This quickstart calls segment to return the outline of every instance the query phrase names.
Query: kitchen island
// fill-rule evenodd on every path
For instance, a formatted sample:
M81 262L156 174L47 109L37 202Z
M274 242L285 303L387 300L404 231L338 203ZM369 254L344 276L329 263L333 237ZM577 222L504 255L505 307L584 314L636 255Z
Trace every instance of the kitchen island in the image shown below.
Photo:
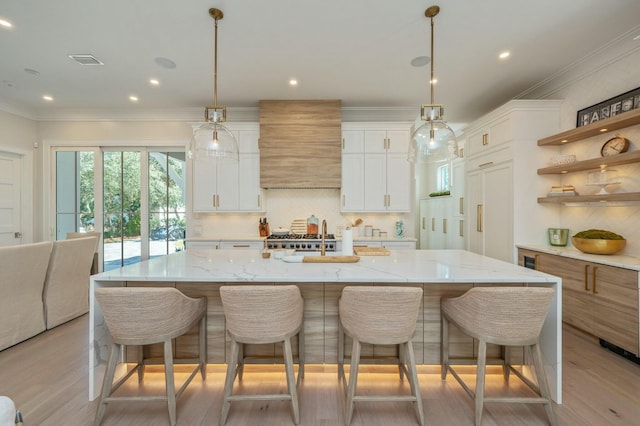
M208 300L208 324L207 328L209 363L224 363L227 355L227 340L219 291L221 285L259 284L264 285L297 284L304 299L305 362L310 363L337 363L338 299L345 285L400 285L421 287L424 293L414 341L414 350L418 364L440 364L440 297L456 297L474 286L499 285L522 286L547 286L555 289L555 298L542 330L541 345L545 362L545 367L554 401L561 404L561 280L556 277L463 250L393 250L389 256L362 256L358 263L289 263L273 258L263 259L260 250L206 250L192 249L153 259L96 275L91 277L90 314L90 376L89 397L92 401L99 393L108 351L109 337L99 308L93 296L95 287L122 286L172 286L193 297L206 296ZM469 357L474 355L473 340L451 329L451 354L461 357ZM177 356L193 354L196 335L178 339L175 350ZM272 345L262 345L245 351L246 355L277 356L281 349ZM363 348L363 355L392 355L396 347L370 346ZM521 364L513 356L525 357L513 350L512 363ZM499 356L500 349L494 346L492 353Z

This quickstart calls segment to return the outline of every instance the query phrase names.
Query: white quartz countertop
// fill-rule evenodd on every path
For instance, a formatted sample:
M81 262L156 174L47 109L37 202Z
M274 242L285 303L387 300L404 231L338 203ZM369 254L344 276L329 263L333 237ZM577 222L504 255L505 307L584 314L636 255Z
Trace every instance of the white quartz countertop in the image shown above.
M557 255L606 265L620 267L633 270L640 271L640 256L616 255L600 255L583 253L571 245L566 247L543 245L536 245L518 244L517 247L549 254Z
M219 282L334 282L411 283L555 283L559 279L550 275L466 251L460 250L392 250L390 256L361 256L357 263L288 263L275 258L263 259L260 250L234 250L190 249L102 273L93 277L97 281L168 281Z

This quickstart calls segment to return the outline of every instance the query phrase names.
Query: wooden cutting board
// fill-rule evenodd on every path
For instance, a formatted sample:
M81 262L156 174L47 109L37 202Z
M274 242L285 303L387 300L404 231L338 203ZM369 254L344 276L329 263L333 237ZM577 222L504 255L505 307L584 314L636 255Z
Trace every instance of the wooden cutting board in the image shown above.
M386 256L390 255L389 250L383 247L372 247L358 246L354 246L354 253L360 256Z
M354 263L359 261L360 257L358 256L303 256L303 263Z

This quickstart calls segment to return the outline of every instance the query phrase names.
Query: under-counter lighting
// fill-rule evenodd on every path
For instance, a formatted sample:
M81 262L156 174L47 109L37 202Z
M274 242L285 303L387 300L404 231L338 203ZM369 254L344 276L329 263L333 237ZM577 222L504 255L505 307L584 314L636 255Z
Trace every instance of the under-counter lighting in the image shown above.
M564 143L563 144L568 142L568 140L566 139L564 139L560 141L560 143Z
M599 130L601 131L599 132L605 132L609 130L607 128L603 128Z
M510 52L508 51L504 51L499 54L499 58L501 59L505 59L509 57L510 56Z
M1 18L0 19L0 26L6 28L12 28L13 26L13 24L9 21L5 19Z

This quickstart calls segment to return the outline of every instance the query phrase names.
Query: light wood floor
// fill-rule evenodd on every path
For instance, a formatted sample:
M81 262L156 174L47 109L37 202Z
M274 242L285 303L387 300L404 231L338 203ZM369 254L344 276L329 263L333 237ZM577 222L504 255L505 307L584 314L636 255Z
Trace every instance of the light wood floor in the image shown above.
M88 402L88 319L86 315L13 347L0 352L0 394L11 397L24 415L24 425L87 425L92 424L97 402ZM564 404L553 407L561 425L640 425L640 366L599 347L595 341L565 327L564 340ZM451 376L444 382L440 380L439 371L436 367L420 366L419 378L427 425L473 425L473 402ZM301 425L343 425L343 397L335 366L309 365L300 390ZM218 425L225 368L221 365L208 365L208 378L204 382L197 376L178 401L178 425ZM287 402L233 402L227 425L292 425L290 406ZM380 426L417 424L412 406L408 403L357 403L352 425ZM129 404L111 404L107 409L103 425L168 425L168 414L163 402ZM542 405L486 405L483 425L545 425L547 421ZM398 381L397 369L386 366L376 367L366 366L360 371L359 392L409 392L407 383ZM277 392L286 386L281 366L252 366L247 366L243 383L237 387L240 392ZM490 370L487 386L488 395L508 392L525 393L524 388L513 375L510 384L505 386L498 369ZM164 389L163 374L147 373L142 387L145 392L162 393ZM120 390L124 393L136 392L140 389L135 379ZM469 366L464 377L473 382L473 368ZM178 385L186 375L177 367Z

